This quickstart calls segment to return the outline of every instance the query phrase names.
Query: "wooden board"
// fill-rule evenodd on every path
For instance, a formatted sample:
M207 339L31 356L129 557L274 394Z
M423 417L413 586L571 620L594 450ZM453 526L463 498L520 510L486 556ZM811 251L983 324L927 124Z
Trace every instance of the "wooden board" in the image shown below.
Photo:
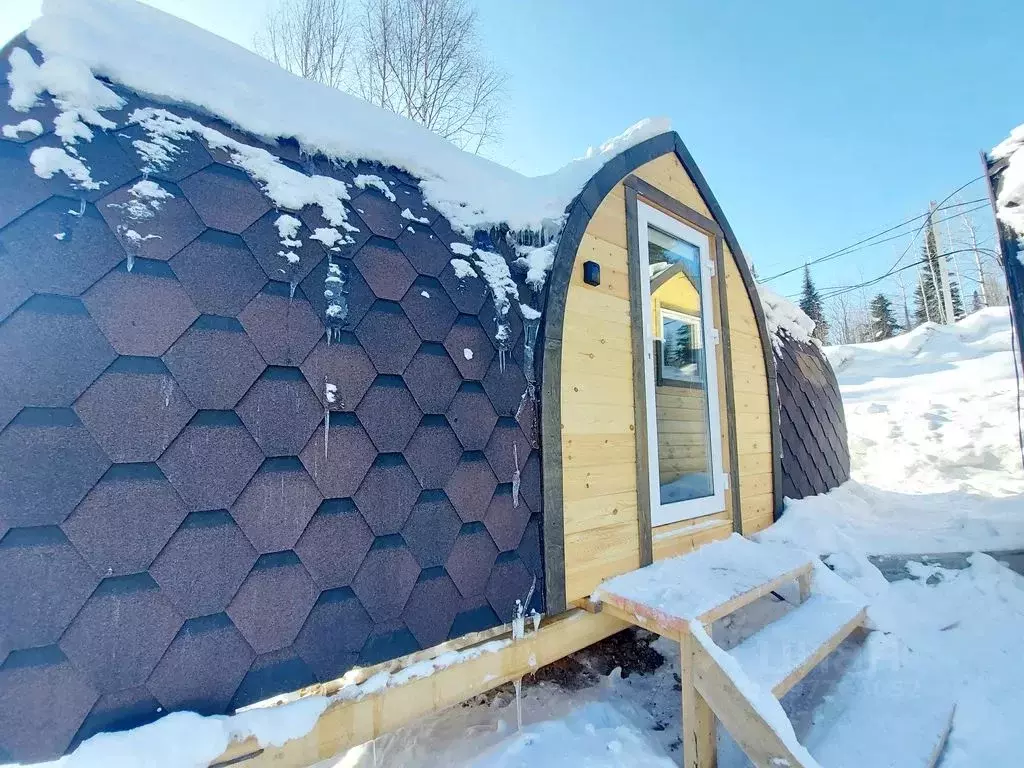
M698 643L694 638L693 646L694 683L697 693L701 696L757 768L775 768L782 766L801 768L807 765L792 752L739 689L715 658Z
M629 504L628 494L637 494L636 419L634 411L633 372L624 187L620 183L602 200L581 241L567 295L562 340L562 430L566 600L584 598L603 579L637 566L639 555L639 530L627 533L631 524L638 526L638 499ZM753 309L731 253L726 248L723 257L728 302L733 383L735 392L739 492L744 532L756 531L770 523L771 455L767 376ZM710 211L675 155L667 154L642 165L634 174L710 219ZM702 426L692 426L687 403L660 404L659 417L676 423L665 427L663 464L696 459L703 446ZM729 530L720 524L710 533L703 532L654 547L663 556L679 552ZM602 285L589 287L582 282L582 262L593 259L602 265ZM729 448L724 396L720 398L724 464L729 471ZM716 346L720 374L719 391L725 395L723 345ZM717 327L722 328L716 280L712 282ZM725 515L731 517L732 499L728 493Z
M527 674L626 628L628 624L608 615L574 610L541 624L540 630L497 651L482 653L423 677L352 700L334 700L326 709L311 732L280 747L268 746L262 749L253 739L232 743L212 765L239 765L248 767L300 768L323 761L350 747L365 743L425 716L435 713Z
M687 553L707 543L728 537L732 531L731 513L727 510L695 521L691 520L655 527L653 534L653 552L655 561Z

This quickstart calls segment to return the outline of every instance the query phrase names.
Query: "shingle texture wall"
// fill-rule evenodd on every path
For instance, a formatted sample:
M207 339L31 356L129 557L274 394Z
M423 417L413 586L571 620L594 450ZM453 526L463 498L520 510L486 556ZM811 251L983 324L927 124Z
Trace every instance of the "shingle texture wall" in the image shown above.
M798 499L828 491L850 478L850 460L843 406L837 381L829 363L817 346L796 341L784 333L781 346L775 348L782 444L782 492L789 498Z
M540 465L523 364L522 322L512 321L507 359L498 360L494 306L483 281L455 277L449 244L462 239L423 201L416 180L393 168L339 165L302 155L293 144L271 149L292 168L353 183L354 174L373 173L385 181L397 200L351 186L352 243L332 254L308 235L323 222L318 211L303 210L294 265L283 259L273 203L225 154L190 140L167 169L149 177L170 194L145 231L157 236L137 243L124 235L129 188L143 176L127 113L147 103L132 95L116 129L77 144L101 189L78 190L61 174L42 180L28 161L33 149L55 145L52 103L15 113L0 87L0 125L37 117L50 133L0 139L0 711L0 762L52 758L97 732L136 726L174 709L218 713L505 621L537 580L532 607L542 610ZM347 282L347 314L326 341L324 288L329 263L339 264ZM236 137L226 125L171 107ZM325 381L337 385L336 403L326 403ZM406 207L430 225L402 217Z

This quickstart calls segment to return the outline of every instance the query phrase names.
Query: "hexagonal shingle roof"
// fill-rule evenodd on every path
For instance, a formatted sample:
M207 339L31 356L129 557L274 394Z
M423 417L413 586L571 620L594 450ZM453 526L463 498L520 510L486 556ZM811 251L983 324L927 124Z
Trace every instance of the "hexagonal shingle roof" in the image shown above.
M342 674L354 664L380 661L498 621L526 576L539 570L539 464L514 418L527 384L519 354L499 370L493 333L494 309L484 281L453 274L451 243L464 240L423 199L415 177L370 163L341 164L268 145L179 106L167 108L275 155L286 167L347 184L348 239L333 245L313 236L330 225L317 205L285 212L227 152L191 135L163 167L154 167L135 148L148 135L141 125L125 125L130 110L158 104L116 87L131 103L115 117L119 128L77 145L101 189L76 189L62 174L44 180L31 171L30 151L61 145L52 128L57 109L47 96L21 117L41 120L43 136L0 137L0 427L0 731L0 755L16 760L50 759L99 731L132 727L179 708L212 714ZM34 732L32 716L56 690L66 701L45 734ZM519 442L523 487L520 506L512 505L507 486L515 469L510 446ZM354 185L356 175L378 175L396 198ZM286 246L278 222L286 212L298 222ZM5 95L7 58L0 56L0 96ZM344 305L339 317L327 317L331 303ZM345 280L329 297L332 273Z

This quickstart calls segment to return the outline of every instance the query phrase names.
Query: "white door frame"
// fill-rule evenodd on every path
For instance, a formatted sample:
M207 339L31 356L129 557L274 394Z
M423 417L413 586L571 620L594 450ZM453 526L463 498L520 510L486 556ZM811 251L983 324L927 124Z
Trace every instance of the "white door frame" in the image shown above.
M714 271L709 238L706 234L638 200L637 215L640 269L642 287L644 354L643 362L646 391L646 414L652 527L725 511L725 494L729 479L724 471L717 368L717 347L719 335L714 323L712 279ZM701 307L707 388L706 392L710 432L713 492L711 496L665 504L661 503L658 438L655 393L655 369L653 316L649 262L649 246L648 225L699 248L701 283Z

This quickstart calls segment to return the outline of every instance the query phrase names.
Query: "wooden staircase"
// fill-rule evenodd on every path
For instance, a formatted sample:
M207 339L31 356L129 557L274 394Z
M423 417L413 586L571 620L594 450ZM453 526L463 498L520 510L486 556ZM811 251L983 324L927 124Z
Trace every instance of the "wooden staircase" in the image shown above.
M955 703L940 696L920 696L913 682L887 669L873 669L869 659L851 665L801 744L778 700L865 622L867 606L814 591L815 562L804 553L776 545L755 543L736 534L686 555L662 561L604 582L591 596L593 607L630 623L679 640L681 652L683 746L684 768L713 768L717 763L715 717L758 768L934 768L951 727ZM712 624L771 593L791 588L798 584L799 605L727 652L711 639Z

